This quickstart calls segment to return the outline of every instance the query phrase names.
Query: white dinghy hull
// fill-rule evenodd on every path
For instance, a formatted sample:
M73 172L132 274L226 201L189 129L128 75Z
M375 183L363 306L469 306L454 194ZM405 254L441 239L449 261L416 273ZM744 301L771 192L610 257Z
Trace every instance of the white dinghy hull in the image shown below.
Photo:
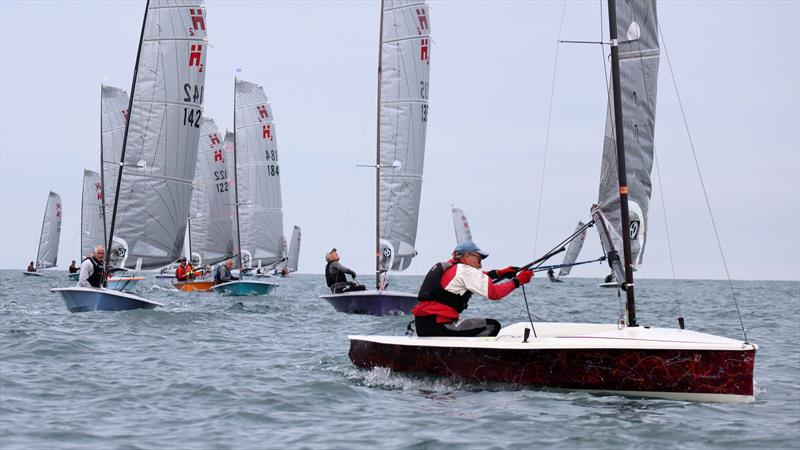
M448 376L477 381L505 382L538 388L598 392L640 397L654 397L679 400L722 402L745 402L754 400L753 375L756 345L735 340L687 330L638 327L619 328L613 324L534 323L538 338L531 333L527 342L523 342L526 328L531 329L530 323L522 322L503 328L498 336L481 338L385 336L349 336L351 344L349 355L355 365L362 368L386 367L396 372Z

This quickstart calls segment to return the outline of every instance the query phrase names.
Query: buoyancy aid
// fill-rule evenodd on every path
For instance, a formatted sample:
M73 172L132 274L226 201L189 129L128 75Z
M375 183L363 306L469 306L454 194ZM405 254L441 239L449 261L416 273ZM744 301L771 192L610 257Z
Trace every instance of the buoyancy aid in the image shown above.
M104 262L97 261L94 257L89 257L85 259L87 259L92 263L93 267L93 271L87 280L91 286L100 288L103 282L104 268Z
M435 264L429 271L423 281L418 294L418 301L432 301L441 303L455 309L459 314L467 308L469 300L472 296L472 292L468 291L461 295L450 292L443 288L441 284L442 278L446 270L453 266L453 263L448 261Z
M335 261L331 261L326 264L325 273L327 287L331 287L336 283L347 283L346 273L336 270L338 271L332 272L330 269L331 264Z

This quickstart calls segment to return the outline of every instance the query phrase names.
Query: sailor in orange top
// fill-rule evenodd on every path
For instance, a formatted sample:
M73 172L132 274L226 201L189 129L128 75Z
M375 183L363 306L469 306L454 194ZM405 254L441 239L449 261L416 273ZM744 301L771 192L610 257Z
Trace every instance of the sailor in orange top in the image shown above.
M412 311L415 317L415 327L418 336L496 336L500 330L500 323L493 319L473 319L459 320L459 315L467 306L469 300L473 293L486 297L491 300L500 300L518 287L529 282L533 276L532 271L510 266L503 269L481 272L482 260L489 256L470 240L465 240L457 245L449 261L438 263L431 268L423 281L418 296L419 303Z
M175 275L178 282L188 281L191 278L187 270L187 264L186 259L187 258L183 257L179 259L180 265L176 268Z

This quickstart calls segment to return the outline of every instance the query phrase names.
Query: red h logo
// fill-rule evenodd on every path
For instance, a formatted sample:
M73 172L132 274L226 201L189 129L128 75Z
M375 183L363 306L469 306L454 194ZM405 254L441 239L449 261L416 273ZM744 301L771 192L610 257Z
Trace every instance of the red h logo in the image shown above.
M126 123L128 120L128 110L126 109L122 109L121 112Z
M422 9L416 9L416 15L417 13L419 23L418 34L422 34L422 31L427 29L428 27L428 23L426 13L426 11L423 7Z
M425 39L421 39L421 48L420 59L421 61L425 61L429 64L428 40L426 37Z
M190 48L189 62L188 66L200 66L201 56L203 46L200 44L192 44Z
M262 126L262 138L272 140L271 131L271 126L267 124Z
M221 150L215 150L214 153L214 161L217 162L224 162L223 155L223 151Z
M209 135L210 142L212 146L214 145L218 145L220 144L220 140L218 135L217 133L213 133Z
M189 14L192 20L192 25L194 30L205 30L204 18L203 16L204 10L201 8L189 8Z
M57 218L61 218L62 212L61 208L61 204L59 203L57 203L56 206L56 216Z
M260 105L256 106L256 108L259 113L259 120L264 119L269 119L268 112L268 111L265 105Z

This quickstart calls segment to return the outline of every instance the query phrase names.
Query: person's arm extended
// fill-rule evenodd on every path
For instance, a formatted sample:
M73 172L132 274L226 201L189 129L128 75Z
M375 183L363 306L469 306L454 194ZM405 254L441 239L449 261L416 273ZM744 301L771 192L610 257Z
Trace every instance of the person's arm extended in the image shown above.
M330 267L331 270L342 272L348 274L349 274L354 277L356 276L356 273L352 270L344 266L338 262L333 262Z
M479 270L467 265L462 265L462 275L465 288L474 293L484 296L491 300L499 300L511 293L516 287L516 283L512 282L497 283L493 282L489 276Z
M93 273L93 266L90 260L88 259L81 264L78 284L76 285L79 287L92 287L90 283L89 284L88 279Z

